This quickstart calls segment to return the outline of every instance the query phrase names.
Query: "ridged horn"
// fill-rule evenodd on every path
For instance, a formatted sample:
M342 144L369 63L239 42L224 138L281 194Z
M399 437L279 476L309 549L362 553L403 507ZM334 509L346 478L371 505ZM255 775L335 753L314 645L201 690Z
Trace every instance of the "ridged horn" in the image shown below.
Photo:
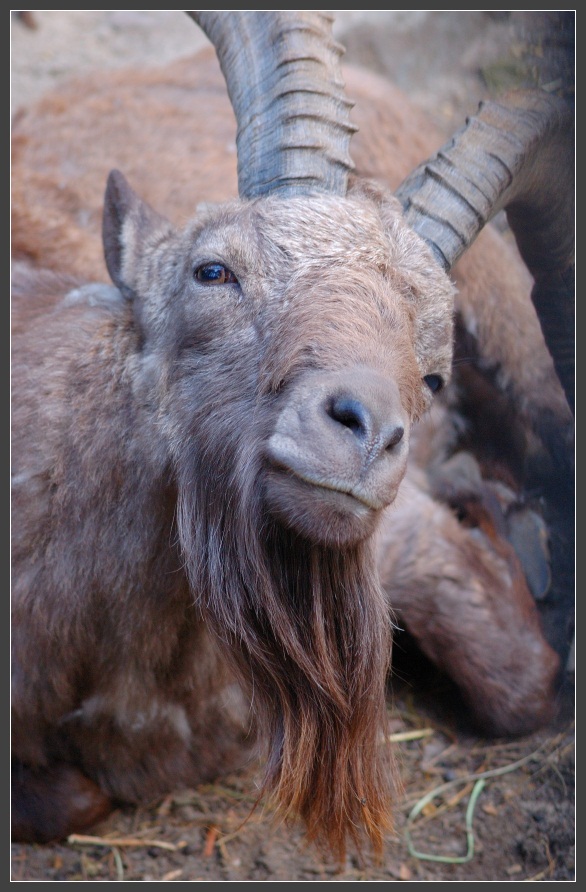
M348 120L352 104L344 95L340 58L345 49L332 38L332 14L315 11L187 11L188 15L199 25L215 47L237 122L238 187L240 198L252 198L275 192L291 195L323 192L344 196L347 190L348 173L353 167L349 152L349 140L356 129Z
M481 103L478 113L432 158L407 177L396 193L403 204L407 221L430 245L440 263L449 271L472 243L485 225L499 210L504 209L521 254L534 279L532 297L547 345L570 406L574 409L574 322L575 306L574 283L574 138L573 115L566 101L541 91L514 91L498 101Z

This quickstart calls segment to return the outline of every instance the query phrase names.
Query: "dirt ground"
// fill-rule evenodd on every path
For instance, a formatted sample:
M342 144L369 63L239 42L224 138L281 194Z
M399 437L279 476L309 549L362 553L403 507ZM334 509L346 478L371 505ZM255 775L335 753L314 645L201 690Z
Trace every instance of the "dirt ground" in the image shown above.
M397 672L389 700L394 745L399 756L405 796L396 803L396 833L387 840L382 864L351 852L341 868L305 846L299 829L273 825L270 814L257 807L249 817L255 798L257 767L213 785L179 792L142 810L118 810L89 835L51 846L12 845L11 881L365 881L575 881L575 748L573 675L560 695L560 713L551 727L531 736L513 740L481 738L473 731L450 685L427 667ZM344 11L338 14L335 36L347 47L346 59L386 74L407 91L449 135L477 106L478 100L513 84L536 83L573 98L573 12ZM160 63L190 53L207 40L184 21L181 11L61 11L35 11L31 22L12 16L12 110L27 104L63 78L92 67Z

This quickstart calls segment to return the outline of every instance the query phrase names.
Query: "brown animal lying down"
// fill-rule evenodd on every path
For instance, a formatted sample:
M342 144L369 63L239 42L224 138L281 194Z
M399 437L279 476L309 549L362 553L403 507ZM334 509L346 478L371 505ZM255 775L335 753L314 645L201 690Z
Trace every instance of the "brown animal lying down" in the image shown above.
M384 737L392 620L412 633L422 650L456 681L481 728L496 734L524 734L552 719L560 660L544 636L528 583L543 589L549 570L537 515L525 512L524 473L534 480L571 437L572 419L530 301L531 279L511 244L486 228L454 269L458 319L513 422L496 470L460 438L461 390L450 389L453 286L425 243L408 228L391 190L442 142L399 92L373 75L347 68L344 75L360 129L352 139L356 170L346 197L269 195L238 203L234 117L214 55L206 52L157 71L104 73L99 82L80 80L20 114L13 127L13 244L14 264L13 321L13 839L45 842L89 826L118 802L140 803L216 776L261 750L266 758L266 789L287 817L301 817L310 837L342 856L348 837L368 836L376 850L390 825L396 773ZM515 515L521 506L536 529L515 552ZM446 385L430 415L432 393Z

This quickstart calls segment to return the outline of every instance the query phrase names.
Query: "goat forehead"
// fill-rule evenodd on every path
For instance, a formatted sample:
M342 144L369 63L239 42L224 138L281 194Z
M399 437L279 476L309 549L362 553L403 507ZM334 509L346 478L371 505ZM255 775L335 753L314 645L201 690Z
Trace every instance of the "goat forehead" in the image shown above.
M352 262L349 256L371 262L383 262L387 259L390 242L375 206L370 202L332 196L311 196L288 198L271 196L247 202L236 201L219 206L202 206L203 215L197 218L189 238L199 246L211 249L229 245L231 253L241 254L244 260L267 249L275 249L287 258L332 256Z
M259 224L258 229L264 242L282 252L292 260L329 260L350 265L357 262L372 264L383 264L388 260L389 241L376 209L368 203L330 196L268 200L258 207Z
M244 266L256 265L259 240L255 225L247 208L240 203L235 202L231 205L207 212L204 217L197 217L184 233L185 243L189 250L203 256L207 255L208 259L236 260Z

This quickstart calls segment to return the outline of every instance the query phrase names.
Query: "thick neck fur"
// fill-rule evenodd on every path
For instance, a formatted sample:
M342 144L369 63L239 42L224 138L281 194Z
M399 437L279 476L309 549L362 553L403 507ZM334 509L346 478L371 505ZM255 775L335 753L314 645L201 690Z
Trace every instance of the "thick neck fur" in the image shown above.
M232 414L232 437L218 436L209 451L193 449L181 462L179 529L191 583L210 624L223 643L227 657L248 690L261 739L268 747L264 789L284 818L302 817L309 838L344 857L348 836L359 846L365 832L376 851L381 852L383 832L389 829L393 774L386 732L385 685L391 650L389 614L374 571L374 563L368 541L341 550L308 542L272 520L264 510L259 450L237 447L239 425Z

